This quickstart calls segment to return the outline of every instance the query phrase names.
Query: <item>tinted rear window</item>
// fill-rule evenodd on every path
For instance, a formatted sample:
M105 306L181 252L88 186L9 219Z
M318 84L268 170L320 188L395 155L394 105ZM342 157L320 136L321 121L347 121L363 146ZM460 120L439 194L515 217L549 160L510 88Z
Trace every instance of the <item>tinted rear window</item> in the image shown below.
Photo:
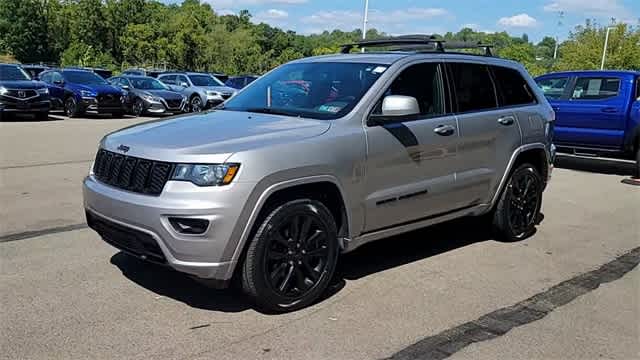
M596 77L579 77L576 82L572 96L572 99L579 100L596 100L616 97L619 93L620 83L620 79L616 78Z
M452 80L457 101L457 112L468 112L496 108L497 102L494 86L487 66L481 64L465 63L449 63L448 66L451 70Z
M536 103L536 99L531 89L526 81L519 71L510 68L494 66L492 68L498 89L500 93L500 102L501 106L512 106Z

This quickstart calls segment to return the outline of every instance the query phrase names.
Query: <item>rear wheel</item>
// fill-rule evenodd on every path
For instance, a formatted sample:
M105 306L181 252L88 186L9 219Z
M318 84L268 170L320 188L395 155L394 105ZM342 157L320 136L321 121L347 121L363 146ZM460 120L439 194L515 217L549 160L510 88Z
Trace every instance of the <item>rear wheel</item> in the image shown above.
M640 141L639 139L638 143L635 148L635 158L636 162L634 172L634 178L639 179L640 179Z
M533 165L525 163L521 165L513 171L505 188L502 193L493 215L493 228L496 236L502 240L507 241L516 241L524 239L533 233L535 229L535 225L540 211L542 200L543 183L542 178L538 171Z
M321 202L305 199L288 202L272 211L260 225L248 248L242 270L242 288L260 307L269 311L282 312L293 311L309 305L318 299L327 288L335 270L339 250L338 246L336 224L329 210Z

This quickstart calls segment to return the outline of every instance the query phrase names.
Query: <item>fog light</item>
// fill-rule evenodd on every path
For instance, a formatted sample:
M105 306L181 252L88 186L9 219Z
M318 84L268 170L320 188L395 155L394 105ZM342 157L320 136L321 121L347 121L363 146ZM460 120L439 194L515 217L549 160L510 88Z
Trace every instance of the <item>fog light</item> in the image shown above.
M185 218L169 217L169 221L175 231L181 234L194 235L203 234L208 228L209 224L209 220L192 218Z

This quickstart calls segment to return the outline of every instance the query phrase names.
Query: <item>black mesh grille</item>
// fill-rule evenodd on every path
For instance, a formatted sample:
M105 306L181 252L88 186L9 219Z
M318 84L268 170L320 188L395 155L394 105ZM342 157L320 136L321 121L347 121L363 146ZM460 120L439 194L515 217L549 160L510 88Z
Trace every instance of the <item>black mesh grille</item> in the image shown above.
M113 186L130 191L152 195L159 195L167 182L173 169L173 165L169 163L153 161L114 153L104 150L100 150L97 155L94 166L94 175L100 181Z
M173 100L166 100L167 106L170 108L179 108L182 103L182 100L180 99L175 100L171 99Z
M97 99L99 107L100 106L120 106L121 104L120 96L111 94L106 94L104 95L98 95Z

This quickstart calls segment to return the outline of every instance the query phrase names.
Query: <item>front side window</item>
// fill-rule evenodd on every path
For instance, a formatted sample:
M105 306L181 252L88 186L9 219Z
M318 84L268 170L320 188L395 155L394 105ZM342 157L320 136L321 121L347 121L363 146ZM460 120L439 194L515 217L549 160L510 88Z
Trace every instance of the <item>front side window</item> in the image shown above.
M223 108L227 110L268 113L305 117L317 119L336 119L345 115L353 109L371 86L387 69L388 65L364 63L348 63L316 62L314 63L291 63L282 66L255 81L252 85L227 101Z
M186 84L186 86L189 86L189 81L188 83L187 78L186 76L178 75L176 78L176 84L182 86L184 84Z
M224 84L214 77L209 75L189 75L189 78L194 85L195 86L224 86Z
M51 83L51 73L46 73L40 76L40 80L46 83Z
M64 80L62 75L58 72L54 72L52 73L51 74L51 79L52 83L59 83L63 81Z
M451 72L454 91L457 103L457 111L461 113L497 108L497 103L495 89L489 73L488 67L482 64L466 63L448 63Z
M440 65L437 63L424 63L411 66L401 72L384 94L384 97L392 95L400 95L413 97L417 100L420 110L420 114L423 118L441 115L445 113L443 100L444 94L441 78ZM373 112L374 115L382 115L382 98L376 105Z
M590 77L578 77L572 96L572 99L577 100L596 100L616 97L619 93L620 83L620 79L616 78Z
M31 80L30 76L22 68L18 66L6 65L0 65L0 80L7 81L24 81Z
M92 72L78 71L68 71L64 73L64 77L68 82L87 85L103 85L107 83L103 78Z
M166 84L175 85L175 83L176 75L167 75L159 78L159 80Z
M560 78L548 78L537 81L537 84L543 92L545 96L550 99L558 99L562 97L569 82L569 77L562 77Z
M536 102L536 99L530 87L519 71L509 68L497 66L492 66L492 70L500 93L500 106L513 106L531 104Z

